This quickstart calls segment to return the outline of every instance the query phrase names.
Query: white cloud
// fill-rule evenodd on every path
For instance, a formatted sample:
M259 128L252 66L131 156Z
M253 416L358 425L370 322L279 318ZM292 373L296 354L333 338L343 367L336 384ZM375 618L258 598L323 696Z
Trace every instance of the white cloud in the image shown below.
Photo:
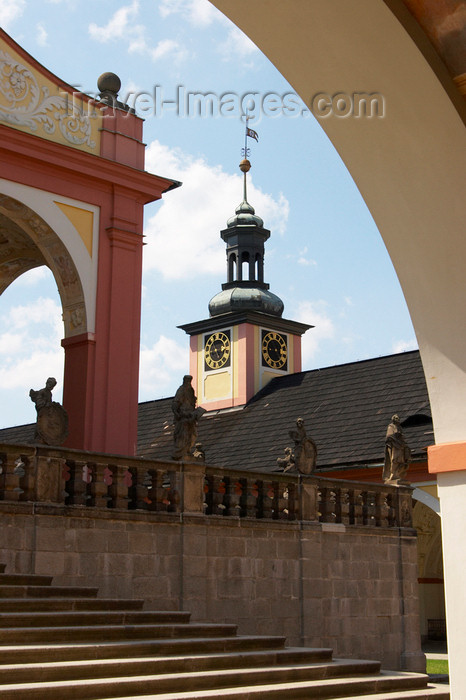
M154 47L150 46L147 39L145 26L137 22L140 7L139 0L133 0L130 4L123 6L116 10L107 23L100 26L95 23L91 23L88 28L90 37L100 42L109 42L117 40L126 42L128 52L148 55L155 61L175 55L177 61L184 60L188 54L177 42L171 39L163 39Z
M23 286L32 286L50 277L50 271L45 265L38 267L34 268L24 273L18 278L15 281L16 287Z
M26 0L0 0L0 24L4 30L8 30L10 25L22 15L26 6Z
M63 324L61 318L61 306L50 298L39 298L30 304L11 307L1 318L2 328L6 329L0 336L0 385L4 390L17 389L24 391L26 396L30 388L40 388L49 376L55 376L61 384L63 373L63 350L60 345L63 334Z
M157 60L161 58L166 57L171 54L175 54L178 58L185 53L181 48L179 44L175 41L170 39L160 40L155 48L150 50L150 54L153 60Z
M416 339L414 338L409 340L399 340L394 342L392 346L392 353L400 353L412 350L418 349L418 345Z
M317 263L314 259L307 257L306 258L308 251L307 245L303 250L299 252L297 262L299 264L305 266L313 265L313 266L317 265Z
M141 346L140 359L139 400L153 399L154 395L161 396L173 393L181 382L182 376L188 372L188 349L186 343L180 344L172 339L162 335L152 347Z
M133 33L135 30L139 33L141 26L131 26L130 22L132 18L136 17L139 11L139 4L138 0L134 0L131 4L120 8L116 11L106 25L102 26L92 23L89 26L89 33L91 37L102 42L106 42L120 38L124 38L127 32Z
M258 48L238 27L233 27L229 32L226 40L219 45L218 49L224 60L243 59L251 56L260 50Z
M37 27L37 35L36 39L37 43L41 46L47 46L48 44L48 34L43 24L38 22Z
M203 27L208 26L215 21L228 22L225 16L218 10L207 0L162 0L159 4L159 11L162 17L167 17L173 14L179 14L191 24L198 27Z
M170 149L156 140L146 150L146 168L156 174L183 181L182 187L165 195L157 213L148 220L145 230L146 242L144 263L146 271L155 270L170 279L192 278L204 274L220 274L226 270L225 248L219 234L220 230L225 228L227 219L232 216L242 197L242 175L225 173L221 166L210 166L201 158L196 159L176 148ZM281 233L285 230L289 207L288 202L282 194L277 200L264 193L249 182L248 189L248 200L254 206L256 213L264 219L264 225L275 233Z
M322 341L328 340L333 338L335 334L335 328L332 320L328 314L327 310L328 304L323 300L315 301L301 301L291 315L295 320L315 326L307 331L302 338L302 356L303 368L308 367L310 363L319 351Z

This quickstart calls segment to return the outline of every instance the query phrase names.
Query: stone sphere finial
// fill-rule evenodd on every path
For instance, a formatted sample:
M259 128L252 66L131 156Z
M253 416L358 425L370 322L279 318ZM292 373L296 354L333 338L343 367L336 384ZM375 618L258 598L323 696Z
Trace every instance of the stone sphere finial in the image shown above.
M249 172L251 165L250 161L245 158L240 162L239 167L242 172L245 173Z
M121 80L115 73L111 72L106 72L101 74L97 81L97 85L101 95L110 94L116 97L121 87Z

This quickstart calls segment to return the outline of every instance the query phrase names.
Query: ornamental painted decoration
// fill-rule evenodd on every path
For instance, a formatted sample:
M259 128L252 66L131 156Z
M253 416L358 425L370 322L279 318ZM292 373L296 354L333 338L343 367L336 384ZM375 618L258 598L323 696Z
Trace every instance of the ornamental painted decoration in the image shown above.
M23 64L11 53L5 50L0 50L0 120L13 127L29 131L48 139L92 151L96 149L97 124L93 125L90 120L97 121L99 116L93 104L86 100L79 100L79 104L75 103L74 96L44 78L36 71ZM56 95L50 94L54 88L60 92Z

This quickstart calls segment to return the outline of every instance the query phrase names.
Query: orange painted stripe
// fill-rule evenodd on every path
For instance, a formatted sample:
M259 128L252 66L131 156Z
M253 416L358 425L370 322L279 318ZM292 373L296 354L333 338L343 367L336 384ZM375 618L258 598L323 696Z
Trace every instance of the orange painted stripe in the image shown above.
M433 445L428 447L428 467L429 473L436 473L457 471L466 470L466 442L463 441Z

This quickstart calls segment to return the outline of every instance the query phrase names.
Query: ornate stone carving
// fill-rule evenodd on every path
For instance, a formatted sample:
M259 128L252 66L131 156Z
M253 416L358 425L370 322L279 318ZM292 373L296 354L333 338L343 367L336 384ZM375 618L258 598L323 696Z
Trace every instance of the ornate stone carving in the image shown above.
M285 456L282 458L277 458L277 463L280 468L285 472L289 471L295 468L295 465L293 451L291 447L286 447L284 450Z
M193 453L193 458L201 462L205 462L205 452L203 447L201 443L197 442L196 444L195 442L195 447Z
M405 440L401 426L399 416L395 414L392 418L386 433L383 478L384 483L391 483L405 485L409 485L409 483L405 478L411 458L411 452Z
M13 280L26 271L40 265L47 265L52 271L58 286L62 303L66 338L86 331L87 317L82 286L74 263L65 245L47 223L37 214L26 205L6 195L0 195L0 292L4 290Z
M47 379L44 389L36 390L30 389L29 396L35 405L37 413L37 418L35 434L35 439L44 444L57 446L63 444L68 434L68 417L64 408L57 402L52 401L52 391L57 382L55 378L51 377Z
M197 399L191 384L192 378L190 375L185 375L182 384L178 389L172 403L172 409L174 416L174 449L172 457L176 460L190 458L193 456L193 451L196 443L198 422L199 418L205 413L205 409L196 406Z
M303 474L312 474L315 470L317 455L317 448L313 439L307 436L304 426L304 419L298 418L296 422L296 428L289 431L289 436L294 440L294 448L289 447L285 448L285 457L277 459L278 465L283 468L283 472L295 469Z
M48 87L44 85L39 86L37 79L29 69L17 61L5 51L0 51L0 94L3 98L0 110L0 120L15 126L26 127L35 132L40 128L48 135L54 134L57 126L66 141L74 145L80 145L85 144L91 148L95 148L95 143L91 137L91 128L89 116L69 108L68 98L61 95L52 96Z

